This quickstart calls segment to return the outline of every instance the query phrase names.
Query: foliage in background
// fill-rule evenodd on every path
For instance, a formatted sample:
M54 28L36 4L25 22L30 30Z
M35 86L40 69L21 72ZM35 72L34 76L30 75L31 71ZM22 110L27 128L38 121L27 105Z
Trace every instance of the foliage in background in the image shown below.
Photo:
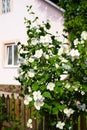
M20 44L19 47L20 47L19 52L20 61L19 74L18 80L21 84L23 88L24 94L24 101L25 105L30 107L29 108L35 107L33 109L34 114L38 115L38 119L44 116L48 116L49 117L48 126L50 130L55 130L59 128L60 129L68 130L72 129L71 119L73 115L77 116L82 115L86 115L87 113L87 86L86 88L87 82L87 32L83 31L79 37L79 40L78 38L74 39L72 47L72 42L62 43L58 41L57 37L49 33L51 26L49 22L44 23L44 22L41 24L37 24L38 17L35 17L35 19L26 19L25 17L25 21L27 29L28 40L26 44ZM27 123L27 127L32 128L32 120L34 119L34 115L32 115L30 119L29 119ZM31 7L32 6L28 7L29 15L33 17L34 13L31 11Z
M87 0L60 0L58 4L60 6L65 9L64 15L65 21L64 26L66 27L65 31L69 33L70 37L70 41L72 41L76 38L78 37L79 39L82 31L87 31Z
M49 0L56 4L61 0Z

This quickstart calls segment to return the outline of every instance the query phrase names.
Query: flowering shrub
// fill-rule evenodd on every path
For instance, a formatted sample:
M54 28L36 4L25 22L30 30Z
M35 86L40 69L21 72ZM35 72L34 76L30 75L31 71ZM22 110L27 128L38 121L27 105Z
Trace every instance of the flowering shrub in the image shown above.
M55 129L59 128L60 129L69 130L67 129L72 129L70 120L73 115L87 114L87 95L86 97L87 91L87 32L83 31L81 35L80 39L76 39L72 42L74 43L67 42L69 43L63 43L57 40L57 37L49 33L50 28L51 26L49 22L36 25L34 23L36 22L37 18L37 16L35 19L31 21L32 20L25 19L25 21L27 25L27 31L28 39L27 44L20 44L19 55L20 59L19 75L18 79L21 84L23 87L25 99L24 100L24 104L30 106L28 107L33 107L34 105L34 112L38 114L38 112L40 116L45 116L47 113L50 117L49 124ZM31 120L30 118L27 123L27 127L33 128L32 127L32 123L33 115Z

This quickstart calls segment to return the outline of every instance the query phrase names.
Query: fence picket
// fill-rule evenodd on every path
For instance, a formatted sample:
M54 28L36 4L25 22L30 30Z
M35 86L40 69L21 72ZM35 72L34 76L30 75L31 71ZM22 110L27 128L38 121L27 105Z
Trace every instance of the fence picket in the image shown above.
M80 123L81 121L80 126L80 130L86 130L86 118L83 116L80 117Z
M9 118L10 114L10 99L8 94L6 100L7 112L7 118Z
M25 114L25 109L24 100L25 99L21 100L21 111L22 123L23 126L26 126L26 122L25 121L26 117Z
M19 120L20 115L19 108L19 97L17 97L17 99L15 101L15 112L16 120Z
M73 125L73 130L78 130L78 117L79 116L75 115L73 117L73 123L72 121Z

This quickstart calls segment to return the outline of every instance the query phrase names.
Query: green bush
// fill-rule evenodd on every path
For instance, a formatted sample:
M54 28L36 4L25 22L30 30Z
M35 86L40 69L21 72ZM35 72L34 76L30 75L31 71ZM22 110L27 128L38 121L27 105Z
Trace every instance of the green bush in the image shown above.
M71 129L72 129L71 118L74 115L83 115L87 114L87 107L86 109L87 103L87 87L86 89L87 83L87 50L86 52L87 46L87 32L83 31L79 37L79 40L77 37L71 44L70 42L64 43L61 42L57 40L57 37L49 33L51 26L49 22L44 23L40 24L36 24L38 19L36 16L34 20L28 19L25 18L25 21L27 29L28 40L26 44L20 44L19 47L19 55L20 59L19 76L17 79L21 84L23 87L24 95L25 97L24 104L30 108L34 107L33 114L37 115L38 119L44 116L48 115L49 119L48 123L48 127L51 129L57 129L57 128L66 130ZM32 128L32 119L34 119L34 115L32 115L28 121L26 126ZM30 15L34 14L31 12L31 7L28 7L29 15ZM58 115L63 115L61 119L61 116Z
M80 38L80 36L82 32L83 31L87 31L87 1L85 0L59 0L61 1L57 4L59 5L63 8L65 9L64 16L65 20L64 24L65 28L65 32L68 32L70 36L70 38L71 39L69 39L72 43L75 38Z

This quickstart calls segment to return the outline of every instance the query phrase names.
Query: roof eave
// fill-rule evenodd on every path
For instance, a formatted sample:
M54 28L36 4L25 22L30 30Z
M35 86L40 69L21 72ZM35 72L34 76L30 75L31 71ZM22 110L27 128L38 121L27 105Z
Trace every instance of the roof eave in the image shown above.
M43 0L45 1L54 7L62 12L64 12L66 11L62 8L58 6L49 0Z

